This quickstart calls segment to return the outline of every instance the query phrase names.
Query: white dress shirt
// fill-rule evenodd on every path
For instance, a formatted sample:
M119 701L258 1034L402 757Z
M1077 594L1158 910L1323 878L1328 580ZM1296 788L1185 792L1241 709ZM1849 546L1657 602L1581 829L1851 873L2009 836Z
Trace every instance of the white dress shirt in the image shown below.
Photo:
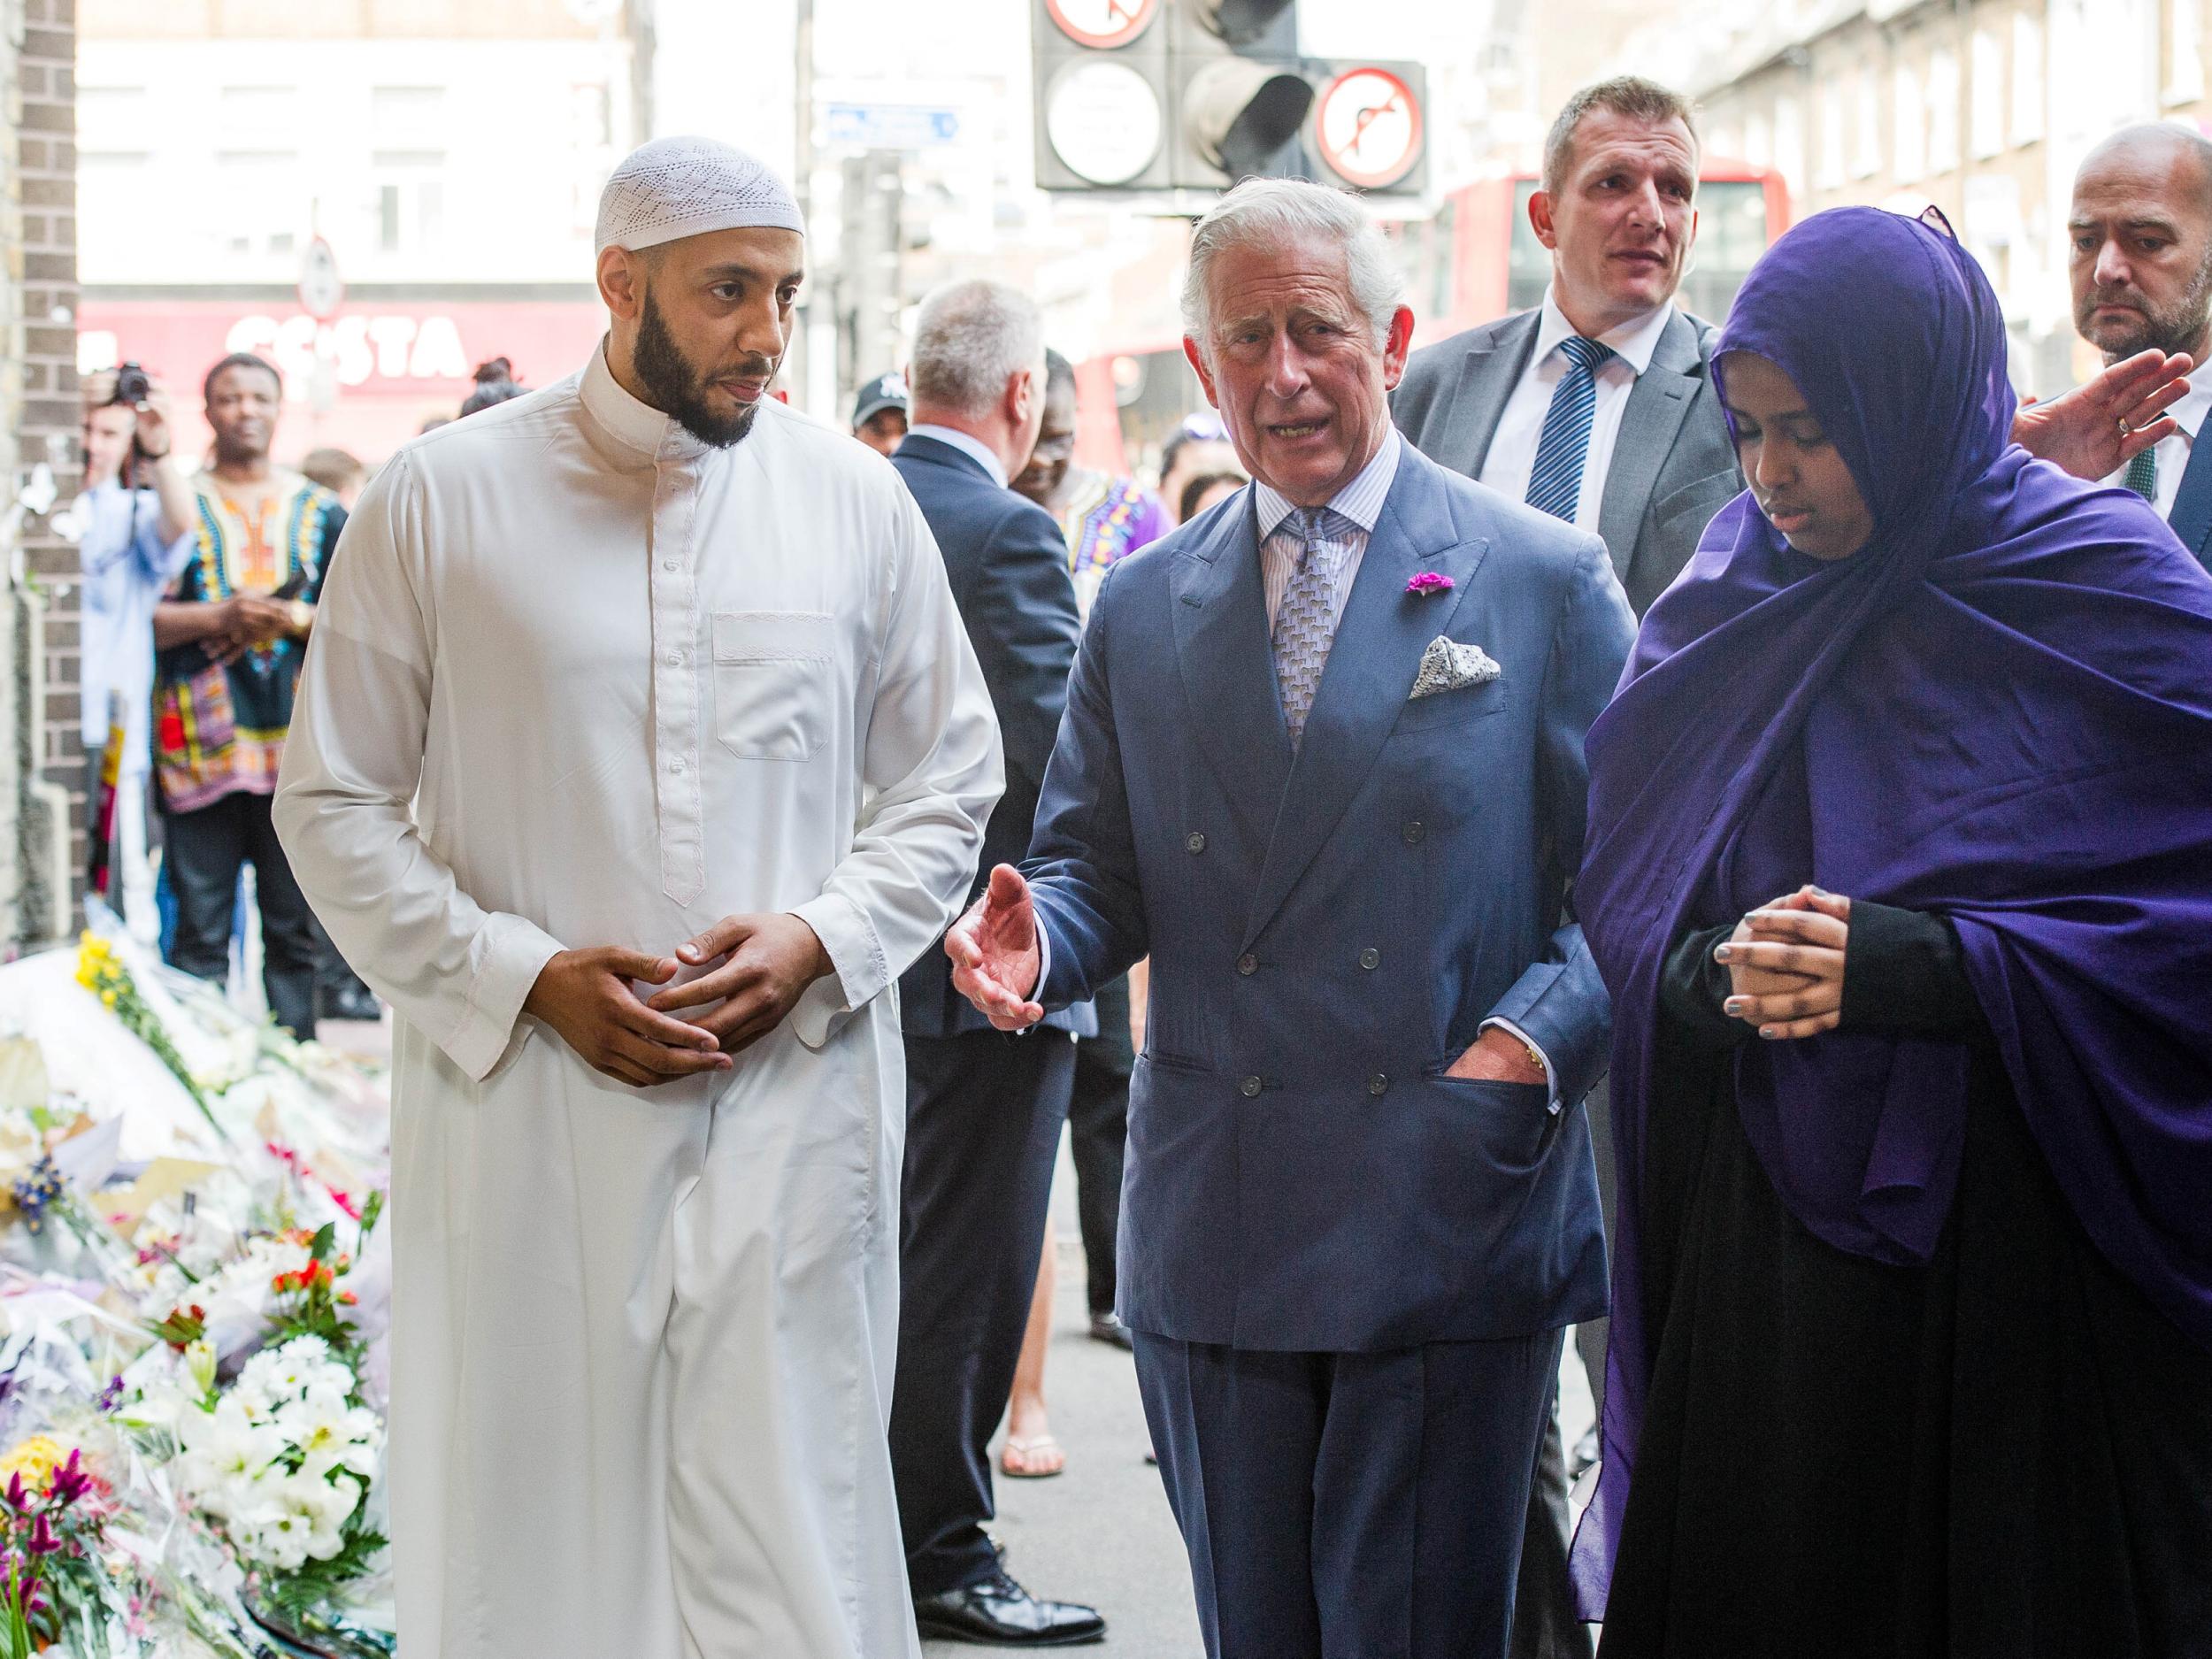
M2208 411L2212 409L2212 365L2198 365L2188 377L2190 391L2165 412L2175 419L2177 431L2155 444L2156 472L2152 503L2162 519L2169 518ZM2101 481L2112 486L2124 486L2128 467L2125 464Z
M411 1659L500 1653L919 1659L886 1436L897 1324L898 1187L906 1099L895 979L942 931L966 892L1002 774L994 710L929 530L893 467L866 447L764 399L745 438L715 449L624 390L596 350L582 374L409 442L367 487L334 561L283 760L273 814L294 872L346 957L394 1008L392 1516L403 1638ZM785 1021L719 1071L637 1088L599 1071L522 1010L545 962L562 948L617 947L662 957L726 915L786 912L810 924L832 964Z
M1334 555L1333 622L1340 620L1396 471L1402 441L1394 426L1366 465L1326 503L1358 528L1336 541L1324 543L1316 553ZM1296 505L1269 485L1254 482L1266 611L1271 636L1283 596L1296 569L1304 546L1294 531L1283 528Z
M1571 365L1557 347L1576 334L1548 288L1541 304L1537 335L1528 363L1502 411L1479 480L1517 501L1525 500L1543 426L1557 387ZM1615 353L1594 373L1595 401L1574 522L1578 528L1596 532L1606 477L1627 400L1637 379L1646 371L1674 308L1671 303L1595 337Z
M961 430L933 423L920 423L910 426L907 435L926 437L954 448L981 465L995 484L1001 488L1009 487L1008 475L998 456L972 434Z

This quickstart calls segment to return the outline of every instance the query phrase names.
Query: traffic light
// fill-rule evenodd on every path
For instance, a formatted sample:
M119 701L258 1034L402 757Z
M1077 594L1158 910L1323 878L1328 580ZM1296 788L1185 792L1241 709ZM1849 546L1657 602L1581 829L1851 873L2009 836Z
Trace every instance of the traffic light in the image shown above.
M1153 194L1164 211L1199 211L1204 198L1249 175L1323 178L1368 190L1417 194L1425 187L1423 72L1419 65L1308 60L1298 54L1295 0L1033 0L1036 178L1045 189Z
M1310 168L1299 142L1316 94L1297 58L1294 0L1187 0L1175 12L1168 65L1173 101L1171 182L1186 188L1223 188L1246 176L1310 176Z

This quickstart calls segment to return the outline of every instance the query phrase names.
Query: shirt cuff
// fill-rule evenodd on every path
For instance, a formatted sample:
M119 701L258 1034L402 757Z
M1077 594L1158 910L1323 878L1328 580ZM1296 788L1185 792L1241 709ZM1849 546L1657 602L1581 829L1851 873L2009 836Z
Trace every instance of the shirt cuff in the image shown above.
M1044 988L1048 980L1051 966L1049 935L1040 920L1036 927L1040 956L1040 967L1034 985L1030 994L1032 1000L1041 1001Z
M809 1048L820 1048L852 1013L883 989L890 980L887 962L872 922L857 905L840 894L824 893L789 911L807 924L816 934L831 962L832 972L809 987L790 1015L795 1033Z
M521 1010L546 964L564 949L560 943L525 918L496 911L489 916L473 942L477 963L458 1025L441 1045L449 1058L473 1081L482 1082L526 1041L527 1029L520 1025Z
M1494 1027L1502 1029L1539 1056L1544 1070L1549 1096L1547 1110L1554 1115L1561 1110L1561 1101L1555 1069L1545 1051L1518 1026L1507 1019L1496 1016L1482 1021L1479 1030L1486 1031Z

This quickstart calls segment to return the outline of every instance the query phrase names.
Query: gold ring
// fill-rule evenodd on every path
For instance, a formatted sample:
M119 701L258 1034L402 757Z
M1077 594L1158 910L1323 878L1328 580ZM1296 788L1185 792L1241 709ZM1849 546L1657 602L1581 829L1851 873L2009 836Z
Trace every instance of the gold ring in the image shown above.
M2120 418L2117 424L2121 435L2124 438L2131 434L2133 430L2126 418Z

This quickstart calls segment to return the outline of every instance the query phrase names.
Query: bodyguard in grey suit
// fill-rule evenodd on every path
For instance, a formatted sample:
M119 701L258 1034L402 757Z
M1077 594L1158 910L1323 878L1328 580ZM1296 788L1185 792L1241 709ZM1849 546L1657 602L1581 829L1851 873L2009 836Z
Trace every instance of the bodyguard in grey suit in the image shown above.
M1093 606L1023 868L995 868L986 897L947 936L956 987L1004 1027L1025 1027L1150 955L1148 1036L1132 1086L1118 1311L1134 1334L1139 1379L1211 1659L1502 1659L1534 1457L1565 1325L1603 1311L1605 1262L1582 1099L1606 1062L1609 1008L1566 897L1583 839L1586 731L1616 684L1633 622L1600 541L1424 458L1392 429L1385 401L1411 327L1385 242L1355 199L1311 182L1247 180L1197 224L1185 299L1187 348L1255 484L1111 570Z
M1553 282L1539 309L1483 325L1414 354L1393 404L1402 432L1434 460L1599 535L1639 617L1686 565L1712 516L1744 486L1710 372L1714 330L1673 304L1694 237L1698 143L1686 100L1647 81L1626 76L1578 91L1560 111L1547 141L1540 188L1528 204L1532 227L1553 255ZM1568 1473L1555 1425L1548 1431L1535 1480L1517 1613L1514 1659L1587 1659L1592 1644L1575 1616L1566 1570ZM1612 1214L1613 1165L1603 1087L1587 1102L1608 1223ZM1603 1389L1603 1320L1579 1325L1577 1338L1594 1398ZM1577 1461L1595 1457L1594 1439Z

